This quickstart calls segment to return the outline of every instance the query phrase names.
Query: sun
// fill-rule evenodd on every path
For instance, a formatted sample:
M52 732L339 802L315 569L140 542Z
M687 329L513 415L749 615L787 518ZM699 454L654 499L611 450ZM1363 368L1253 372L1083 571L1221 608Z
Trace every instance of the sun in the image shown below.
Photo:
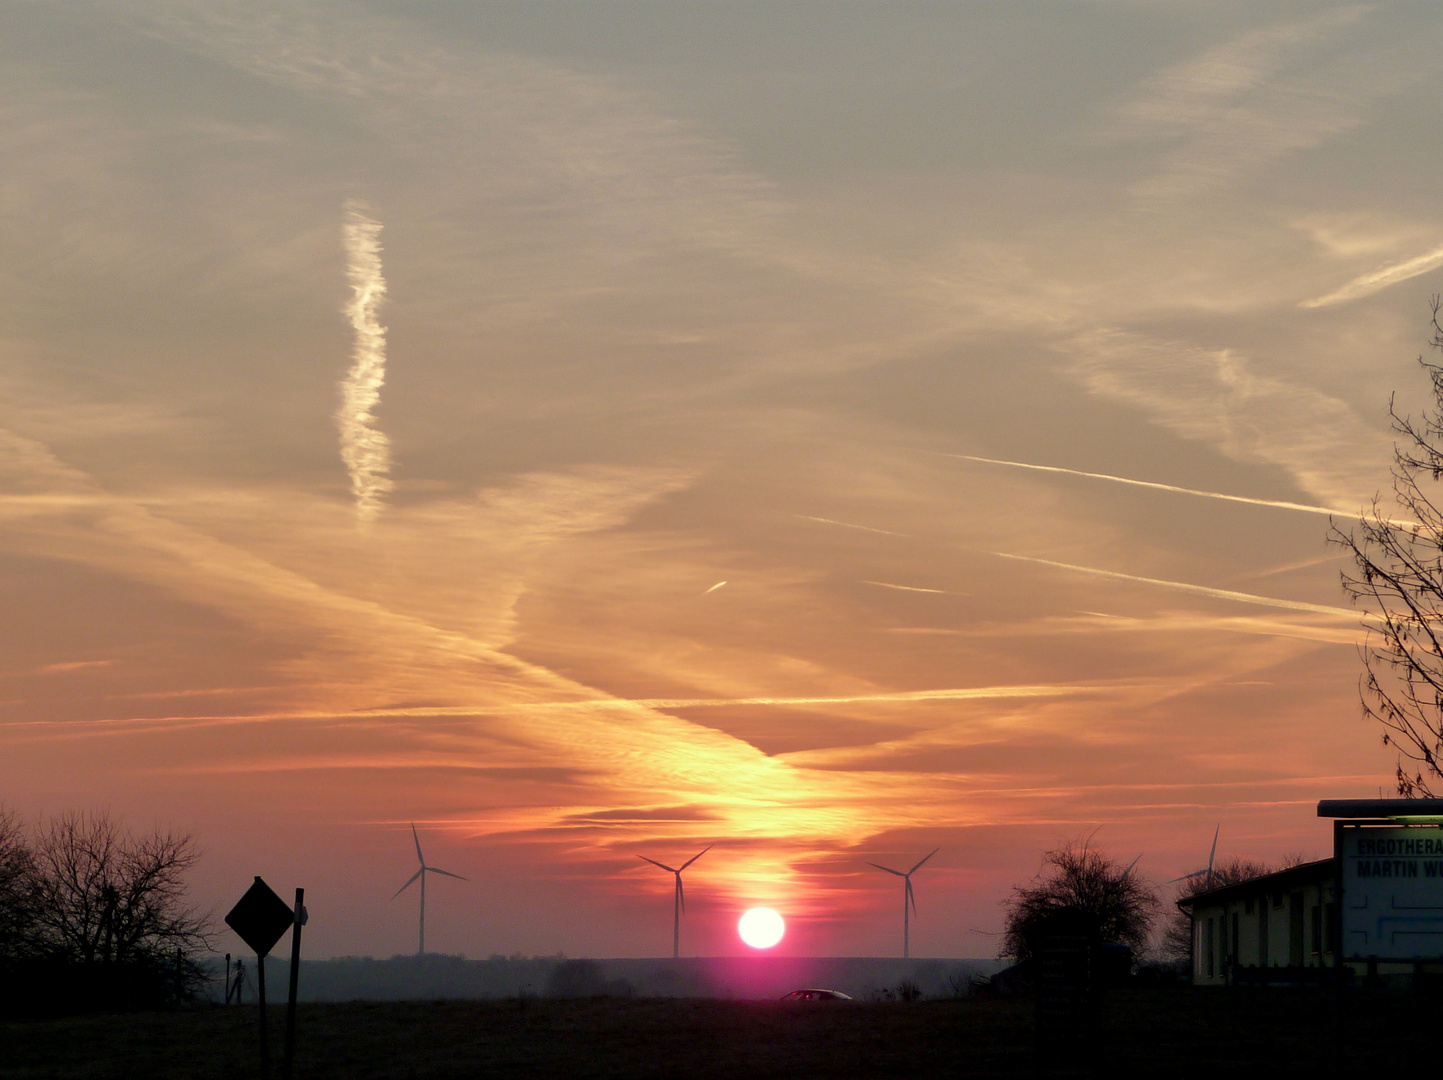
M773 909L761 907L748 910L742 915L738 924L738 931L742 941L753 948L766 949L774 946L784 937L785 925L781 916Z

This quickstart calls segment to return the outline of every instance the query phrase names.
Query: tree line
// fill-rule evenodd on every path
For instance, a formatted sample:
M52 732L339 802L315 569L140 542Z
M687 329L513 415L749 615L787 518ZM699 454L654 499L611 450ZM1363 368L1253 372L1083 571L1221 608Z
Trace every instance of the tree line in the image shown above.
M202 960L211 943L211 915L193 909L186 901L185 876L200 856L192 835L161 829L138 835L128 832L105 812L70 812L30 826L11 810L0 808L0 1012L15 1013L158 1007L192 998L208 980Z

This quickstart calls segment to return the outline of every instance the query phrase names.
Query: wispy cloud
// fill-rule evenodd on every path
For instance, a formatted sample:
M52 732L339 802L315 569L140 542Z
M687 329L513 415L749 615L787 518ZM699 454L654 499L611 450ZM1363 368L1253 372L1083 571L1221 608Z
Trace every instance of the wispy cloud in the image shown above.
M1370 295L1393 285L1427 273L1443 265L1443 247L1438 247L1419 256L1393 263L1371 272L1358 276L1332 292L1319 297L1302 302L1300 306L1304 308L1318 308L1346 302Z
M1365 504L1386 475L1391 447L1385 434L1369 427L1347 403L1277 376L1257 372L1249 358L1232 349L1210 349L1106 328L1074 338L1070 345L1076 356L1069 370L1090 392L1141 408L1152 421L1187 438L1208 442L1235 460L1281 466L1306 490L1334 507Z
M340 433L341 456L346 465L361 522L373 520L380 511L385 494L394 486L389 476L391 462L389 438L375 427L375 411L385 379L386 349L385 331L376 314L386 292L379 238L381 224L368 216L357 202L346 204L343 237L347 260L347 275L353 294L345 310L354 332L352 364L341 384L342 404L336 415Z
M1362 123L1369 103L1396 91L1416 76L1397 57L1352 50L1344 34L1368 14L1368 6L1352 5L1328 11L1308 19L1246 32L1146 81L1134 96L1117 107L1112 134L1125 139L1171 139L1177 144L1163 158L1159 170L1136 186L1135 193L1148 201L1167 201L1216 189L1292 153L1316 147Z

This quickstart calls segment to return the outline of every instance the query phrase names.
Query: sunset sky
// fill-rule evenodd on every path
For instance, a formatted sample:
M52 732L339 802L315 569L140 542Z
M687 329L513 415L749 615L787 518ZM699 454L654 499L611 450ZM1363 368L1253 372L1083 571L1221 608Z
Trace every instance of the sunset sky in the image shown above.
M1043 850L1082 834L1160 883L1198 867L1221 823L1220 855L1329 854L1317 799L1387 793L1394 760L1357 709L1359 620L1340 591L1327 514L1353 515L1389 482L1388 395L1415 413L1424 403L1429 297L1443 289L1443 12L1434 4L1084 2L767 4L739 2L3 3L0 8L0 801L28 817L104 806L134 829L173 825L199 838L194 899L222 914L256 875L309 897L308 950L319 956L414 951L416 896L389 897L415 869L412 820L434 864L471 879L430 884L427 945L436 952L667 956L673 881L637 855L675 864L714 844L688 874L682 953L743 953L734 922L753 903L783 912L791 954L888 955L901 952L900 882L866 863L906 866L941 848L918 876L912 955L993 956L1007 890L1036 873Z

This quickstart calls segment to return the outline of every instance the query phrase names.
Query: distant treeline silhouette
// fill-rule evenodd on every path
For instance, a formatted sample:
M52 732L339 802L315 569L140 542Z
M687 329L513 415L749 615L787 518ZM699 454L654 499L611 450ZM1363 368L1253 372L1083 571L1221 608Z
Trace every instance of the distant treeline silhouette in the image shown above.
M208 974L200 959L209 946L210 918L186 905L184 876L199 856L192 836L159 830L137 836L126 832L105 812L67 813L28 829L14 812L0 807L0 1015L27 1015L166 1007L191 999L204 986Z

